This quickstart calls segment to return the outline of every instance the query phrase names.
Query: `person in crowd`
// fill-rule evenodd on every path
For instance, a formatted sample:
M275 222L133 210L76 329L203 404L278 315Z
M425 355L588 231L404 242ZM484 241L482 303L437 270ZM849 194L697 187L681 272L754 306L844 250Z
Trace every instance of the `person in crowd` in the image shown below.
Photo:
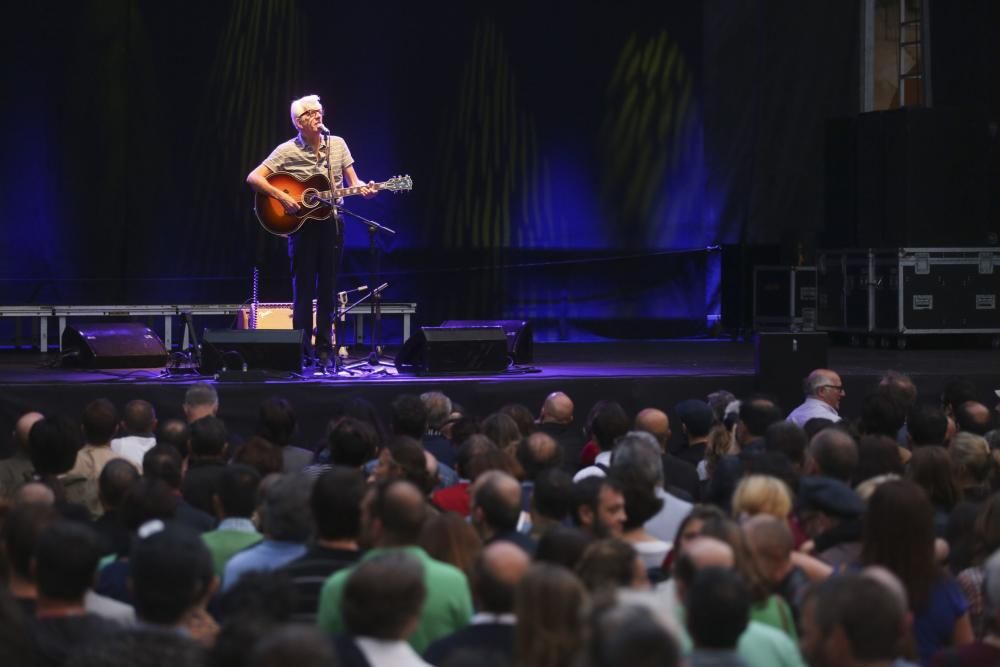
M460 515L453 512L442 512L429 518L425 523L420 534L419 545L435 560L452 565L470 577L473 564L483 545L482 539L474 526Z
M434 490L437 485L437 480L428 468L428 459L425 451L418 440L408 436L396 436L388 441L381 451L372 475L373 481L385 481L397 479L405 479L421 489L424 494L429 496Z
M638 482L642 487L651 489L653 494L662 504L655 514L643 521L643 530L660 542L668 542L673 538L680 523L691 510L692 505L665 490L662 453L656 440L648 433L632 431L620 438L614 452L611 468L611 474L618 476L620 480L632 479ZM644 556L647 560L648 552L643 552L643 547L637 547ZM626 514L630 514L626 500ZM639 522L638 516L633 522Z
M495 445L487 437L480 435L472 435L458 449L456 463L459 480L456 484L434 491L431 497L433 505L444 511L457 513L464 517L469 515L470 505L469 487L476 478L491 467L488 453L500 454Z
M259 435L254 435L247 439L236 451L230 462L231 463L246 465L255 469L262 478L283 472L284 467L283 450L277 447Z
M858 443L848 431L840 427L834 426L822 430L813 437L808 445L806 470L807 474L822 476L838 480L849 484L855 474L859 461Z
M597 539L610 536L622 537L626 516L624 489L615 478L590 477L573 484L573 505L571 517L574 524Z
M716 423L716 416L710 405L704 401L696 399L690 399L679 402L674 408L674 413L682 435L683 441L675 452L676 456L694 466L698 466L705 456L711 430Z
M214 528L216 521L211 514L194 507L183 497L180 490L182 485L184 465L180 452L171 445L158 444L144 455L143 462L143 478L150 481L159 480L168 486L172 494L176 499L176 510L174 517L176 521L198 532L206 532Z
M490 438L500 450L508 454L516 460L518 446L522 438L518 425L512 418L505 414L498 412L486 416L482 423L483 434ZM518 475L519 479L524 475Z
M0 461L0 498L13 496L22 486L32 480L35 472L29 453L29 434L35 423L45 417L40 412L25 412L17 419L11 436L14 449L13 456Z
M207 416L216 417L219 411L219 398L214 386L206 382L198 382L189 387L185 393L182 409L187 423L191 424Z
M564 469L571 474L575 473L580 464L584 443L580 429L574 425L574 402L565 392L557 391L548 395L542 404L537 422L537 430L550 436L558 442L561 453L561 463Z
M907 633L907 610L904 602L881 582L861 573L845 573L826 582L807 594L803 610L802 637L802 652L812 667L852 667L859 665L894 667L914 667L913 663L900 658L901 645Z
M331 425L327 435L327 463L316 463L306 468L304 472L316 478L334 465L348 467L362 470L367 462L377 457L380 441L377 431L371 424L353 417L343 417Z
M900 455L900 447L893 437L882 435L863 435L860 440L858 450L858 464L854 474L853 483L856 488L868 480L887 475L901 477L906 470Z
M795 542L787 521L767 514L758 514L745 521L742 525L752 556L756 561L759 570L774 592L782 598L790 609L797 626L800 613L803 596L810 581L803 569L795 564L793 557L795 549Z
M670 544L649 532L646 526L654 519L664 506L664 501L655 494L654 488L643 475L620 468L612 473L614 479L620 484L625 504L625 519L623 525L622 539L630 543L637 551L645 567L652 572L659 570L670 548ZM658 456L654 459L658 465L660 461Z
M81 475L70 473L76 461L77 454L82 444L80 427L71 420L59 414L42 418L33 425L29 434L29 454L36 478L52 489L58 503L66 503L81 506L92 516L96 516L99 511L96 482Z
M935 536L944 538L946 534L949 518L960 498L960 494L952 467L952 462L947 450L940 446L927 445L916 448L913 452L906 469L905 478L923 488L933 504L935 513Z
M636 601L624 599L620 595L614 604L598 606L590 616L587 664L593 667L615 667L619 665L628 665L632 667L678 667L682 664L678 644L672 627L664 614L655 612L646 604Z
M214 530L202 533L202 538L212 557L214 574L219 577L223 576L225 566L234 555L258 543L263 539L252 519L256 508L256 497L261 477L254 468L241 464L233 464L225 468L219 480L218 488L213 500L215 515L219 522L218 527Z
M775 477L754 474L744 477L737 486L732 498L732 515L738 519L747 518L762 514L770 515L784 521L788 519L792 506L792 494L784 482Z
M356 563L360 555L360 508L365 488L364 474L355 468L335 466L320 476L313 486L310 501L311 514L316 528L314 540L305 554L285 565L282 569L289 577L297 593L298 602L293 621L314 624L322 585L333 574Z
M315 627L303 625L288 625L277 628L263 637L255 644L247 667L287 667L291 665L298 667L330 667L337 664L335 648L324 634Z
M192 506L206 513L212 514L212 499L217 491L218 483L225 466L228 448L228 432L223 420L213 416L207 416L190 423L190 456L181 489L184 497Z
M739 640L749 624L750 594L746 584L738 573L719 567L707 567L699 570L691 583L686 596L686 616L687 628L694 645L689 661L690 667L745 667L746 663L737 651Z
M182 526L168 526L160 530L154 530L137 540L130 557L130 581L136 614L142 624L174 630L186 634L206 648L212 646L220 628L206 610L207 604L218 588L219 581L213 570L211 555L198 534Z
M620 588L630 588L643 591L650 587L646 564L640 556L639 552L629 543L623 540L609 538L593 542L585 550L579 562L576 566L575 571L590 593L595 594L602 591L613 592Z
M561 468L552 468L543 471L536 477L530 501L530 511L531 523L530 536L536 541L547 531L556 526L564 524L570 516L573 485L571 475Z
M721 568L739 572L734 552L730 544L709 536L699 536L686 543L674 562L672 579L676 597L672 600L665 600L683 624L692 585L698 573L705 568ZM752 616L738 641L737 652L749 667L802 667L802 660L795 641L784 632L767 624L753 620ZM687 652L691 647L691 640L685 633L680 639L681 648ZM744 576L743 582L749 587L750 585ZM751 603L753 594L750 587Z
M472 601L465 575L455 567L432 559L418 544L420 534L429 513L424 494L411 483L402 479L377 483L366 492L361 508L362 526L362 542L371 547L362 559L362 563L383 553L402 552L416 559L423 567L423 580L427 595L419 616L419 623L409 640L415 651L422 652L432 642L467 625L472 615ZM345 584L352 570L345 569L336 573L326 581L321 591L317 621L319 626L327 632L340 632L344 627L341 607Z
M930 662L931 667L950 667L954 665L961 667L989 667L1000 664L1000 553L994 553L986 562L983 568L982 592L984 615L983 622L984 632L983 636L968 644L939 651Z
M840 375L830 369L816 369L807 376L804 382L805 400L788 415L787 420L802 426L810 419L817 417L822 417L838 423L842 418L839 413L840 404L846 393Z
M128 490L140 477L139 471L131 461L123 457L111 460L103 468L98 479L98 492L103 514L94 522L94 527L99 535L102 555L113 554L119 555L127 553L131 545L131 537L122 520L122 506Z
M118 629L117 624L86 610L84 599L93 582L100 556L100 548L96 535L89 526L80 522L62 519L51 522L39 535L33 553L33 565L37 594L34 623L30 626L36 665L65 665L69 657L79 646Z
M141 471L142 460L146 452L158 443L154 434L157 428L157 420L154 405L144 400L136 399L126 403L119 427L119 432L125 434L111 440L111 448L114 453L132 462Z
M510 403L501 407L498 412L506 415L512 418L518 426L522 439L527 437L538 430L535 421L535 417L527 406L519 403ZM454 407L450 419L451 423L464 413L455 412Z
M339 662L348 665L390 665L402 667L426 667L426 663L408 642L420 623L421 611L428 595L422 562L414 556L402 551L389 551L372 556L352 569L345 581L341 604L341 611L347 635L337 642Z
M980 508L973 525L971 566L959 572L956 579L961 590L969 605L969 612L974 636L979 640L986 636L989 612L985 609L983 590L985 575L985 561L1000 548L1000 494L993 494Z
M949 425L947 416L940 405L930 402L922 402L914 405L907 414L907 442L912 452L921 447L932 446L939 446L948 447L948 431Z
M158 423L156 434L156 445L172 445L181 455L182 459L187 459L190 454L190 428L186 421L178 419L168 419Z
M884 566L901 580L906 590L911 611L914 615L914 633L921 662L926 663L940 648L965 644L974 639L967 603L958 585L938 564L935 557L933 507L925 492L915 484L901 480L887 482L879 486L870 499L865 517L862 564Z
M41 535L59 516L53 505L54 501L46 503L40 502L20 503L12 507L7 513L2 526L3 546L3 554L7 569L7 587L16 603L27 618L33 617L36 609L38 593L31 563L36 545Z
M471 501L470 519L486 544L502 540L511 542L522 548L530 555L534 553L536 545L531 537L517 530L521 513L521 486L515 478L499 470L491 470L479 476L473 484L470 491Z
M804 472L805 468L806 450L809 440L803 428L789 421L779 421L769 426L765 432L764 441L766 452L779 454L785 457L790 464L796 478Z
M118 424L117 412L113 403L104 397L92 401L85 406L81 420L84 443L77 453L76 461L69 474L82 476L94 483L109 460L119 457L111 448L111 441L116 431Z
M567 667L575 664L582 647L583 632L582 613L588 600L587 594L579 579L570 572L558 566L549 564L533 564L515 586L515 614L516 618L514 664L530 666Z
M739 524L729 519L705 521L702 528L702 535L719 539L729 545L734 555L736 569L746 582L751 594L751 619L783 631L792 641L797 640L796 628L791 610L782 597L775 592L774 587L762 571Z
M549 529L540 536L534 557L535 562L549 563L561 566L574 572L586 549L595 539L591 534L576 527L558 525Z
M584 466L574 477L575 482L586 476L605 473L610 466L612 450L618 438L628 432L630 424L628 417L621 405L615 401L597 401L591 410L588 420L588 430L592 439L586 444L581 453L580 465Z
M299 447L293 446L292 442L297 433L297 424L293 407L287 399L276 396L272 396L261 403L258 412L258 419L255 433L280 449L282 460L281 472L290 473L301 471L313 462L314 455L312 451Z
M420 437L424 449L433 454L438 461L452 468L456 465L456 449L448 438L441 433L445 423L451 416L453 404L450 398L441 392L425 392L419 397L424 406L426 412L425 429Z
M992 428L992 415L990 409L982 403L972 400L964 402L957 407L955 411L955 417L956 427L958 431L971 433L982 436Z
M516 457L524 471L524 478L522 485L525 489L525 499L530 498L531 489L538 475L544 471L561 467L561 452L555 439L545 433L539 432L522 438L517 447Z
M798 513L799 524L809 540L804 549L831 566L838 569L855 564L860 559L863 524L862 519L865 509L864 501L848 484L834 478L819 476L806 476L800 482L798 500L799 504Z
M728 509L731 504L732 495L743 473L746 461L759 456L766 451L766 447L764 437L769 426L782 420L782 412L772 400L757 396L740 402L739 411L739 418L735 428L735 438L739 448L739 454L722 457L716 465L706 491L705 499L721 507Z
M477 613L472 618L468 626L435 641L428 647L423 656L426 661L434 665L446 665L454 657L461 657L469 663L477 664L513 666L514 662L514 632L515 624L514 607L515 589L531 565L529 557L522 549L508 542L500 541L486 546L475 560L469 580Z
M667 447L672 434L668 414L656 408L645 408L637 414L633 426L634 430L651 434L657 441L662 452L665 488L671 493L688 502L697 499L700 492L700 484L697 469L698 462L693 464L671 453ZM691 435L689 430L688 437L690 442Z
M296 474L276 475L264 480L261 485L258 513L263 540L257 544L232 556L224 567L222 580L223 590L231 588L245 573L258 570L271 571L281 567L305 554L306 550L305 543L312 533L313 524L309 506L312 489L312 479L302 473Z

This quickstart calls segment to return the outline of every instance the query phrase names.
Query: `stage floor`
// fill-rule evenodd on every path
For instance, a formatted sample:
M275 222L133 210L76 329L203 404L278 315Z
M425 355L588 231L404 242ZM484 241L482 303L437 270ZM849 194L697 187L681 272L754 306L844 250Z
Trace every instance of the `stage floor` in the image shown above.
M547 394L560 389L574 398L578 422L597 399L616 399L631 413L649 406L668 408L677 402L723 388L743 396L757 389L753 344L712 339L656 342L535 343L534 371L484 376L426 377L382 374L353 377L258 378L215 381L220 395L220 414L230 427L244 436L252 432L259 402L270 395L282 395L293 402L300 426L300 442L307 445L321 442L333 402L358 395L369 399L388 417L388 404L397 394L441 390L480 417L509 402L520 402L536 412ZM130 399L141 398L153 402L160 419L179 417L184 392L191 383L205 378L189 375L165 376L160 369L118 370L79 370L51 367L58 355L5 349L0 352L0 450L6 450L14 419L29 408L77 416L88 401L104 395L121 407ZM988 349L911 349L906 351L831 346L828 365L842 375L847 391L842 412L856 416L864 396L889 368L913 376L923 397L937 396L948 381L961 376L973 381L985 401L995 401L993 389L1000 387L1000 352ZM785 400L789 410L797 396Z

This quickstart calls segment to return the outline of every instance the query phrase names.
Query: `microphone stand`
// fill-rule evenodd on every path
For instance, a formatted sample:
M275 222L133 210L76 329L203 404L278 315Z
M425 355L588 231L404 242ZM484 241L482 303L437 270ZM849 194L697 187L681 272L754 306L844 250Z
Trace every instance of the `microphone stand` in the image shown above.
M379 231L394 236L396 231L358 214L348 209L342 205L334 204L335 209L354 218L367 226L369 234L370 264L369 285L379 285L380 275L380 254L376 242L376 236ZM371 344L371 351L368 358L369 365L374 366L382 365L380 359L382 350L381 341L381 293L389 285L385 284L378 287L370 293L370 312L372 320L372 327L370 336Z

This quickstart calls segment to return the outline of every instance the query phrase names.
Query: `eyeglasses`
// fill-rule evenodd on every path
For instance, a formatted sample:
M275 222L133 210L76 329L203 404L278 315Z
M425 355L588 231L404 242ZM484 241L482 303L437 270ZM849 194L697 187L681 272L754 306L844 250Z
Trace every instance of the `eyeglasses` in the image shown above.
M315 115L322 117L323 111L319 109L313 109L304 112L297 117L301 120L301 119Z
M823 385L818 389L826 388L830 388L840 393L844 393L844 389L842 385Z

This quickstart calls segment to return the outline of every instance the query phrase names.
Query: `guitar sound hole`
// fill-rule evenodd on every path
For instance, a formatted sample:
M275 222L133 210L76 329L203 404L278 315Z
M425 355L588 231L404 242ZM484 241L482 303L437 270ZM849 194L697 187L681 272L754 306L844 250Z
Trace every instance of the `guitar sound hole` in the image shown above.
M314 207L318 204L317 193L315 190L306 190L303 194L302 202L304 206L310 207Z

